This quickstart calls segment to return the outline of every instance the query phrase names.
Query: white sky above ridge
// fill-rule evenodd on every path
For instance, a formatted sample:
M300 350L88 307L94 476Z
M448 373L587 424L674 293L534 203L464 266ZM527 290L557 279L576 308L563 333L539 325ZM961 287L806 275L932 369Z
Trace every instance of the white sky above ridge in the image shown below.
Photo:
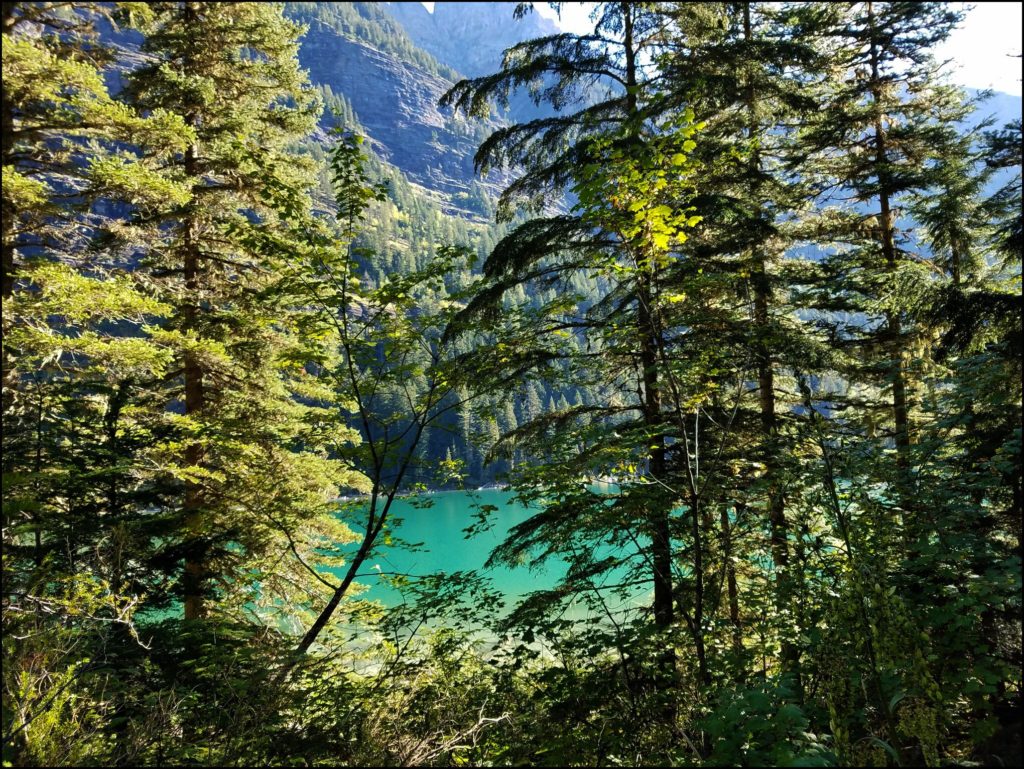
M954 82L969 88L989 88L1018 96L1022 94L1021 59L1010 57L1021 53L1022 25L1022 2L980 2L975 4L959 2L950 4L959 9L967 9L966 17L946 42L934 51L939 59L950 59L948 70ZM580 33L590 29L589 12L594 3L580 2L567 2L563 4L560 20L545 2L537 2L534 8L540 15L553 20L564 30ZM434 3L424 1L425 6L432 12Z

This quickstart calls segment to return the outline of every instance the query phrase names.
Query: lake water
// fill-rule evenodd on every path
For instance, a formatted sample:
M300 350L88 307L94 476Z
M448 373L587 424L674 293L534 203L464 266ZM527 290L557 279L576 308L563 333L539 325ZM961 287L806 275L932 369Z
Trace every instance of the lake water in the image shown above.
M475 571L489 579L493 588L504 596L508 605L530 592L554 587L565 572L565 564L552 558L542 565L526 564L513 568L497 567L485 570L484 565L494 547L502 542L510 529L536 512L514 501L512 492L489 489L471 492L459 491L437 492L423 496L432 502L431 507L419 508L407 501L395 501L391 515L402 519L402 523L390 531L394 536L411 543L423 543L419 549L411 550L396 546L382 547L361 570L362 575L378 571L421 575L440 572ZM379 600L386 605L394 605L402 600L402 594L382 578L369 576L358 579L368 589L361 597ZM490 514L491 528L467 539L463 529L476 522L479 505L493 505L498 509ZM340 580L343 569L335 571Z
M489 489L472 492L458 491L436 492L424 495L419 500L431 502L430 507L418 507L408 500L397 500L392 507L389 520L401 519L401 523L388 529L388 533L409 543L422 543L420 547L411 550L397 545L381 547L360 571L364 574L375 571L422 575L440 572L475 571L488 576L497 590L510 597L519 596L534 590L552 587L561 575L560 564L550 563L536 570L525 567L483 569L493 548L503 541L511 527L529 518L532 513L530 509L512 500L513 492ZM389 605L401 599L399 593L382 578L364 577L358 581L369 588L364 597L377 599ZM463 530L475 522L479 505L492 505L498 508L491 516L492 527L468 539ZM345 569L339 569L334 571L340 579Z

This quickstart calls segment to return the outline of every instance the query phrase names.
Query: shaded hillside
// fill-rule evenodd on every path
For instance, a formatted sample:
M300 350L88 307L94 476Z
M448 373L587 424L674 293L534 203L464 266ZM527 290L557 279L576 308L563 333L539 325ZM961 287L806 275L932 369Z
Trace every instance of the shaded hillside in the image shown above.
M369 3L288 3L286 13L309 27L300 50L300 62L309 72L311 81L346 97L380 157L403 172L411 182L444 195L443 202L454 203L456 194L469 194L474 183L473 156L478 145L498 124L460 119L438 109L437 101L452 83L457 73L412 44L402 30L380 7ZM503 180L496 175L481 182L495 192Z

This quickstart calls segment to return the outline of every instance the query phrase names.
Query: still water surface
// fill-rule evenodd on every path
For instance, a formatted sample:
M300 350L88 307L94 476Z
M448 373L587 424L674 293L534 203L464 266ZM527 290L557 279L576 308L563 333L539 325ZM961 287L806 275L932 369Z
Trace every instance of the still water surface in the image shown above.
M397 500L392 507L390 520L401 519L401 525L391 527L387 533L408 543L421 543L419 548L410 549L395 545L381 547L360 571L364 574L374 572L411 574L417 576L440 572L477 571L491 579L493 587L511 600L534 590L551 588L564 573L564 565L553 561L532 569L527 565L511 569L502 567L484 569L485 564L493 548L502 542L510 529L536 512L512 500L513 492L489 489L471 492L463 491L436 492L420 497L433 503L428 507L416 507L409 501ZM361 597L379 600L390 605L400 601L400 594L383 579L370 576L357 580L370 589ZM498 508L490 517L492 527L467 539L464 529L475 523L480 505L492 505ZM334 571L341 578L344 568Z
M565 573L566 565L560 561L551 558L542 565L526 564L512 568L500 567L485 569L484 565L494 547L502 542L511 528L524 521L537 511L512 500L513 492L487 489L472 492L460 491L436 492L425 496L434 503L428 508L418 508L407 501L396 501L390 516L401 518L403 523L391 530L394 536L410 543L422 543L421 547L411 550L396 546L383 546L361 570L362 575L378 571L422 575L439 572L476 571L490 579L492 588L504 596L508 606L531 591L553 588ZM368 576L358 579L369 590L360 597L378 600L388 606L402 601L400 593L382 578ZM493 505L498 509L490 514L491 528L467 539L463 530L476 522L480 505ZM344 569L335 571L340 580Z

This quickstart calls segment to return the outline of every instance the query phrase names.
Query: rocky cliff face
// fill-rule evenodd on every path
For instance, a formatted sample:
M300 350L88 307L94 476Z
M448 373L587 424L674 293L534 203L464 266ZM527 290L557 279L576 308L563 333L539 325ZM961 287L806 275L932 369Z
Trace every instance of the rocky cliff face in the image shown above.
M313 81L347 97L378 155L404 173L410 181L428 190L448 212L463 216L452 197L469 191L476 180L492 198L509 182L508 174L497 171L480 180L473 171L473 157L481 142L505 120L521 122L552 114L549 106L536 106L525 92L512 95L508 112L489 121L469 120L439 109L438 100L458 77L491 74L500 68L504 50L521 41L558 33L557 25L533 12L516 21L513 16L515 2L436 2L432 14L420 3L321 3L295 2L286 4L285 13L309 27L301 44L299 58Z
M440 62L468 77L476 77L491 74L500 69L505 49L523 41L557 34L561 31L552 21L532 12L518 20L514 19L515 2L436 2L432 14L421 3L393 2L386 4L386 9L402 26L413 42ZM525 91L511 94L507 117L517 123L551 115L553 111L546 105L536 105Z
M413 182L446 196L467 190L474 179L473 156L479 143L498 125L465 120L439 110L438 99L452 85L451 81L389 51L365 41L352 38L315 19L302 19L309 27L300 47L300 61L314 83L326 85L347 97L370 136L372 146L382 158L398 168ZM485 181L495 190L502 180L498 174Z
M413 42L438 60L468 77L475 77L492 73L500 67L504 50L521 41L556 34L560 31L553 22L533 12L516 21L513 16L515 2L436 2L432 14L420 2L393 2L387 4L386 10L400 23Z

